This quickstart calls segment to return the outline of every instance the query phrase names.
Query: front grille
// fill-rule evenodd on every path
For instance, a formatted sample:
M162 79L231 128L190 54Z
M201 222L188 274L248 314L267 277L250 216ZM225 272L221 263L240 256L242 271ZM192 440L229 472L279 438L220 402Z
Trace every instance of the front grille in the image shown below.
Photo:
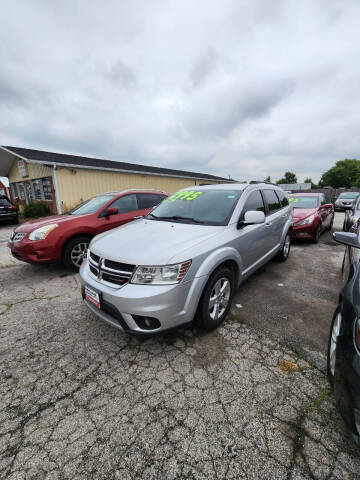
M125 271L133 273L134 267L133 265L121 263L114 261L106 259L105 258L104 263L105 267L112 268L110 269Z
M10 236L10 241L12 242L16 242L20 241L25 237L26 233L20 233L12 232L12 234Z
M103 258L90 252L89 259L89 268L91 273L99 282L107 284L111 286L122 286L129 282L135 268L135 265L126 264Z

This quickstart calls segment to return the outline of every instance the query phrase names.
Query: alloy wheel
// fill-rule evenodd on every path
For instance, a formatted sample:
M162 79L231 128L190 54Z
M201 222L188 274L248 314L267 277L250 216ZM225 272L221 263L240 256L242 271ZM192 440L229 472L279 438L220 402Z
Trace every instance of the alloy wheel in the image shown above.
M76 244L71 251L70 258L71 256L71 261L75 267L79 268L84 258L86 258L89 243L83 242Z
M338 313L335 318L331 334L330 347L329 356L330 372L332 377L334 377L335 373L336 353L337 343L340 331L341 319L341 315L342 314Z
M287 258L289 254L291 241L290 236L291 235L287 234L284 244L283 251L284 258Z
M227 307L230 300L231 288L228 278L222 277L215 283L211 292L209 300L209 314L212 319L215 320L219 319L224 313Z

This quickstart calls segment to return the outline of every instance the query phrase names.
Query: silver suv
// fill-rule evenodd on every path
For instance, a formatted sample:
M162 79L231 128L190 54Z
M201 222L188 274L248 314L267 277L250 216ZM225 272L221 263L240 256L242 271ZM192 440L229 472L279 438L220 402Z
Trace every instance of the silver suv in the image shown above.
M283 191L275 185L262 183L199 186L184 189L167 198L146 217L94 237L89 247L87 259L83 262L80 270L83 299L87 306L104 321L120 329L137 334L158 333L193 322L202 329L210 330L221 324L230 309L233 294L242 281L275 256L281 261L285 261L289 255L292 231L291 208Z

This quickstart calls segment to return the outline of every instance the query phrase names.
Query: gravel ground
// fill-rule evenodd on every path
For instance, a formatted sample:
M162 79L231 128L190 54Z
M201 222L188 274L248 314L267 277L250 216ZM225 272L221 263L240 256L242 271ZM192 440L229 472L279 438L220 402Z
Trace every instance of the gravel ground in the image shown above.
M12 228L0 227L0 317L0 478L9 479L185 479L359 479L360 463L359 450L351 441L335 406L325 374L325 350L323 346L330 320L321 316L322 323L309 333L309 340L301 327L310 324L309 311L333 313L339 286L339 264L343 250L324 239L320 245L296 244L288 262L281 264L272 262L239 289L229 320L220 328L208 335L191 329L151 338L140 338L128 336L101 322L89 312L80 299L78 275L69 274L60 266L36 267L13 261L7 254L5 240ZM303 265L310 262L310 267L324 265L322 288L309 287L314 298L306 298ZM272 295L263 293L266 279L277 287ZM291 341L297 331L302 332L300 340ZM298 286L298 295L288 293ZM312 311L305 306L311 301Z

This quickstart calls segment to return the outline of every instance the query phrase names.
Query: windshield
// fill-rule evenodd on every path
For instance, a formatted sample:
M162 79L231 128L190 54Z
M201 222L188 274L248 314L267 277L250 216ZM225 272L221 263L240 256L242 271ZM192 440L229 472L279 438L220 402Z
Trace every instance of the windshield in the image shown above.
M355 198L359 195L359 192L343 192L345 193L341 193L339 197L340 198L354 199Z
M149 214L149 218L155 220L166 220L209 225L226 225L228 222L241 192L237 191L223 190L183 190L172 195L166 199Z
M91 199L76 207L67 214L76 215L90 214L95 212L100 208L103 206L110 200L115 197L112 195L101 195Z
M318 197L303 197L289 196L288 199L290 203L290 205L294 208L302 208L306 209L317 208L318 206Z

